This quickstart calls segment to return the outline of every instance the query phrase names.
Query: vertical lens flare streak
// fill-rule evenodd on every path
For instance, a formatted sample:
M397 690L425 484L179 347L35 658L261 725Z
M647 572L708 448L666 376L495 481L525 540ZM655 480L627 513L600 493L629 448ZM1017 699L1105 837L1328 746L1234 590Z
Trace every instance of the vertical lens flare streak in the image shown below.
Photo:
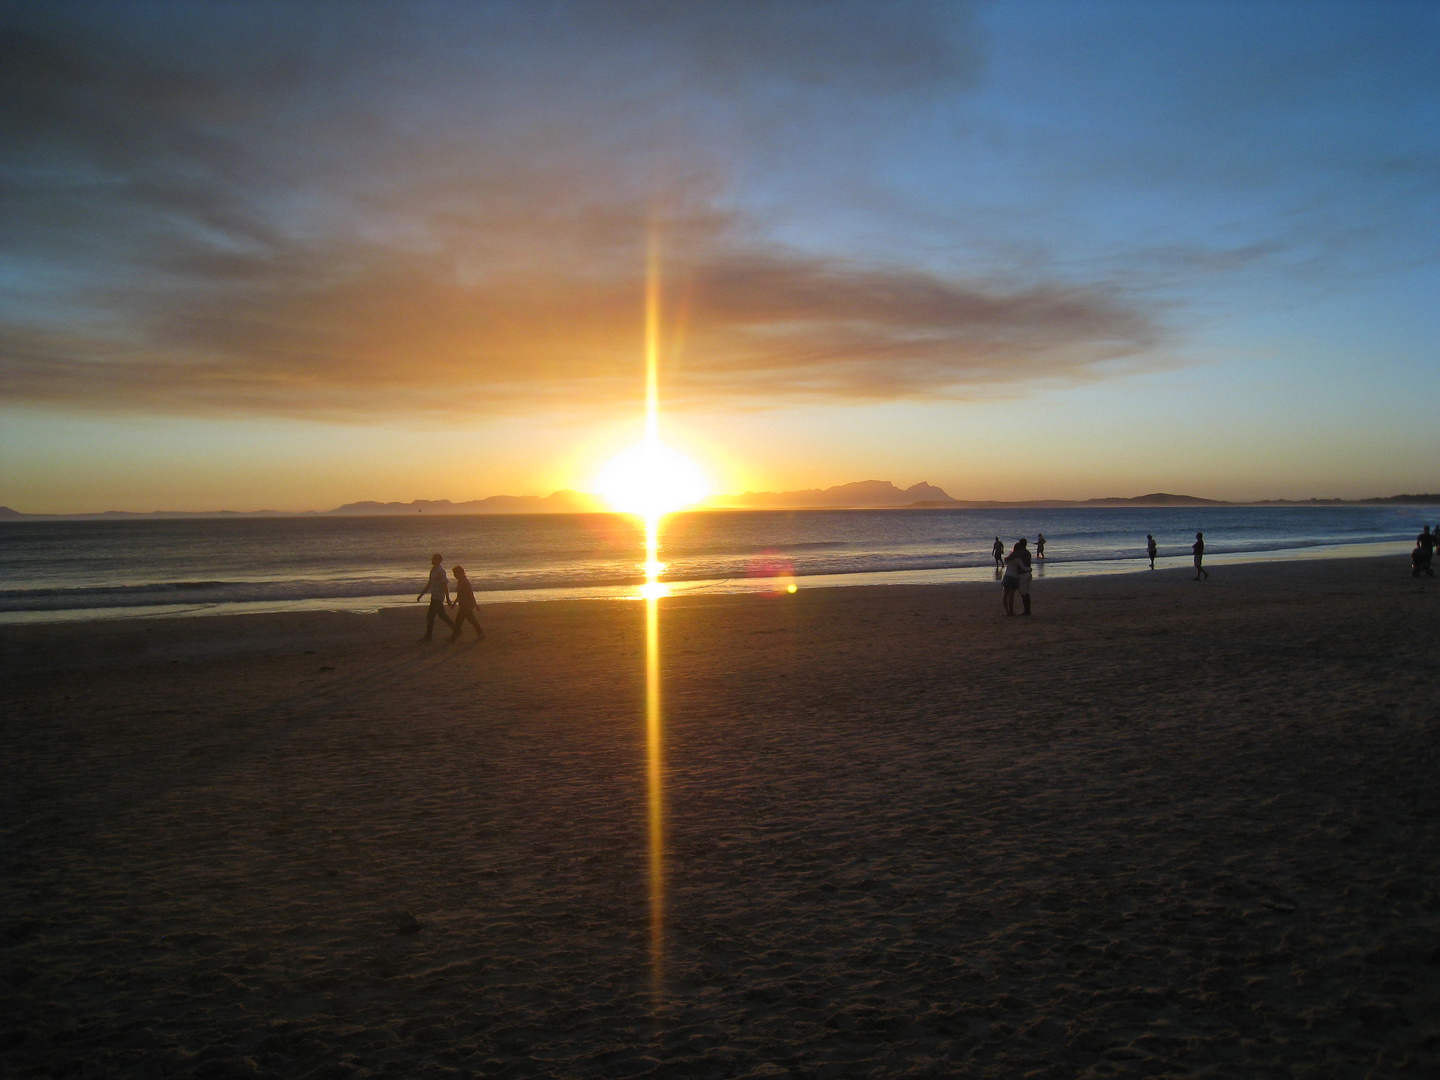
M646 390L646 418L645 439L652 453L658 451L659 443L658 423L659 407L658 378L660 343L660 298L659 249L658 238L652 228L647 252L645 334Z
M645 599L646 613L645 637L646 655L645 687L646 709L646 757L650 944L651 973L654 986L658 994L663 984L665 888L664 848L663 727L660 680L659 605L661 587L658 583L658 566L654 558L659 521L658 516L646 516L647 567Z
M645 539L646 671L646 751L650 951L652 985L658 997L663 987L665 894L663 754L663 719L660 690L659 602L664 589L658 580L663 567L658 558L661 514L653 509L645 514ZM658 416L659 412L658 376L660 343L660 288L658 236L652 227L647 252L645 312L646 410L645 443L653 461L659 450Z

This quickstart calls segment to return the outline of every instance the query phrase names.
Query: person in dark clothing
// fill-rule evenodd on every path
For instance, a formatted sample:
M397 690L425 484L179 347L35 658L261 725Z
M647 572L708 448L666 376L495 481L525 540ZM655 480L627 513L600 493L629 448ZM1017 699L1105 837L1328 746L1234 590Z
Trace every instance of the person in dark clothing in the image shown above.
M1003 565L1005 557L1005 553L1003 544L999 537L997 536L992 547L992 556L998 569Z
M1045 559L1045 548L1046 542L1042 532L1037 535L1037 541L1035 555L1037 559Z
M1031 615L1030 597L1029 593L1032 574L1032 563L1027 540L1021 537L1004 561L1005 575L1002 581L1002 602L1007 615L1015 616L1014 601L1017 592L1021 595L1023 603L1023 615Z
M1194 580L1209 579L1208 571L1204 570L1202 564L1205 548L1202 532L1197 531L1195 543L1192 547L1193 556L1196 573Z
M467 621L475 630L478 640L483 640L485 635L476 618L475 613L477 604L470 584L463 566L457 565L452 569L456 582L457 610L453 626L453 631L448 641L453 642L459 639L463 627Z
M1147 534L1147 553L1150 565L1150 569L1154 569L1158 550L1156 542L1152 534Z
M422 642L428 642L432 639L433 627L437 617L453 630L456 626L445 612L445 607L450 601L448 579L442 565L442 557L439 553L432 555L432 567L427 584L417 596L417 602L428 593L431 597L426 620L426 630Z
M1432 551L1417 544L1412 551L1412 577L1419 578L1423 575L1427 577L1434 577L1432 565Z
M1434 577L1432 568L1435 548L1440 538L1426 525L1416 540L1416 545L1412 552L1412 576L1418 577L1422 575Z

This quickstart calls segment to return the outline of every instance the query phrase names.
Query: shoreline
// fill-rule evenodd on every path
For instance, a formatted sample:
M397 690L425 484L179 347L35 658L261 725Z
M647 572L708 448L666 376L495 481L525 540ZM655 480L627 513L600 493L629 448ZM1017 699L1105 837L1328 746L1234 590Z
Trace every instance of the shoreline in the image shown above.
M427 604L410 602L356 610L313 609L307 610L215 611L121 617L54 619L0 623L0 671L47 670L54 666L89 667L117 662L171 661L201 657L294 649L301 645L345 647L408 647L423 628ZM1223 563L1224 574L1195 584L1190 564L1080 575L1036 574L1031 588L1037 614L1052 622L1055 610L1044 611L1049 597L1107 596L1117 591L1158 601L1169 595L1185 596L1185 585L1237 597L1247 589L1290 579L1303 588L1320 582L1363 577L1398 585L1426 583L1411 577L1408 560L1390 555L1331 559L1318 558ZM783 591L784 579L772 579L774 587L728 591L678 590L660 601L662 621L668 612L704 605L740 612L748 605L845 604L847 594L863 604L869 598L918 598L930 604L947 597L983 598L979 611L1002 619L999 577L985 569L982 577L948 581L829 582L806 585L792 594ZM543 602L483 603L477 611L483 624L531 624L549 619L630 618L644 606L631 589L619 596L550 598ZM82 634L85 647L78 653L68 645ZM437 626L437 647L446 630Z
M180 604L14 611L0 611L0 627L152 619L212 617L258 614L337 612L368 614L384 609L408 607L409 597L400 593L369 596L270 601L237 601L195 605ZM673 595L705 592L715 595L766 593L783 589L792 582L800 589L982 583L998 581L991 565L802 575L783 578L747 578L672 580ZM1408 567L1409 550L1399 553L1402 542L1373 542L1360 544L1320 545L1241 552L1206 553L1206 567L1337 559L1402 558ZM636 600L638 585L615 585L475 591L480 605L588 600ZM1036 581L1150 572L1145 557L1131 559L1036 561ZM1191 567L1189 555L1165 555L1157 559L1156 571Z

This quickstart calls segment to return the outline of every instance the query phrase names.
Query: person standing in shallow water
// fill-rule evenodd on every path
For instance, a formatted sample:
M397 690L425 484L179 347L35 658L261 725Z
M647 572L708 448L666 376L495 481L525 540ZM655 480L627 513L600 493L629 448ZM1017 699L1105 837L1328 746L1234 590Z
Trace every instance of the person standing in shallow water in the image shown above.
M1038 533L1035 554L1035 558L1040 559L1045 559L1045 546L1046 542L1043 533Z
M427 584L417 596L417 602L428 593L431 597L426 619L426 630L421 642L429 642L432 638L434 623L437 617L454 631L455 625L444 610L446 604L450 602L448 579L442 565L442 555L438 553L432 555L432 566Z
M1031 565L1031 556L1026 538L1020 538L1004 561L1005 575L1002 581L1002 603L1007 615L1014 616L1014 600L1018 592L1023 602L1023 615L1031 615L1030 597Z
M1205 548L1202 532L1197 531L1195 543L1192 547L1193 556L1196 573L1194 580L1209 579L1208 571L1204 570L1202 564Z
M1150 565L1150 569L1154 569L1158 550L1156 542L1152 534L1147 534L1147 553Z
M477 640L483 640L485 635L475 616L477 603L463 566L457 565L452 569L456 582L457 610L449 642L458 641L464 625L467 621L476 630Z
M998 569L1003 565L1005 556L1003 543L997 535L992 548L992 556Z

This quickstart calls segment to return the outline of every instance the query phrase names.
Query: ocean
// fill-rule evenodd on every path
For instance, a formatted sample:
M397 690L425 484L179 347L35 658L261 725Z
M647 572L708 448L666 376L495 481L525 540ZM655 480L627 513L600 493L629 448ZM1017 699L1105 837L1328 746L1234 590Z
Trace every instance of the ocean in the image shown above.
M618 514L50 520L0 522L0 622L292 610L365 610L412 602L425 581L432 551L466 567L481 602L632 596L641 579L642 535L638 521ZM1144 570L1145 535L1153 532L1161 549L1158 566L1188 565L1195 530L1205 531L1208 566L1240 561L1391 553L1403 567L1422 524L1440 522L1440 508L1407 506L1192 507L725 511L673 515L664 522L661 556L673 591L758 591L778 588L993 580L992 540L1046 534L1047 556L1036 578Z

